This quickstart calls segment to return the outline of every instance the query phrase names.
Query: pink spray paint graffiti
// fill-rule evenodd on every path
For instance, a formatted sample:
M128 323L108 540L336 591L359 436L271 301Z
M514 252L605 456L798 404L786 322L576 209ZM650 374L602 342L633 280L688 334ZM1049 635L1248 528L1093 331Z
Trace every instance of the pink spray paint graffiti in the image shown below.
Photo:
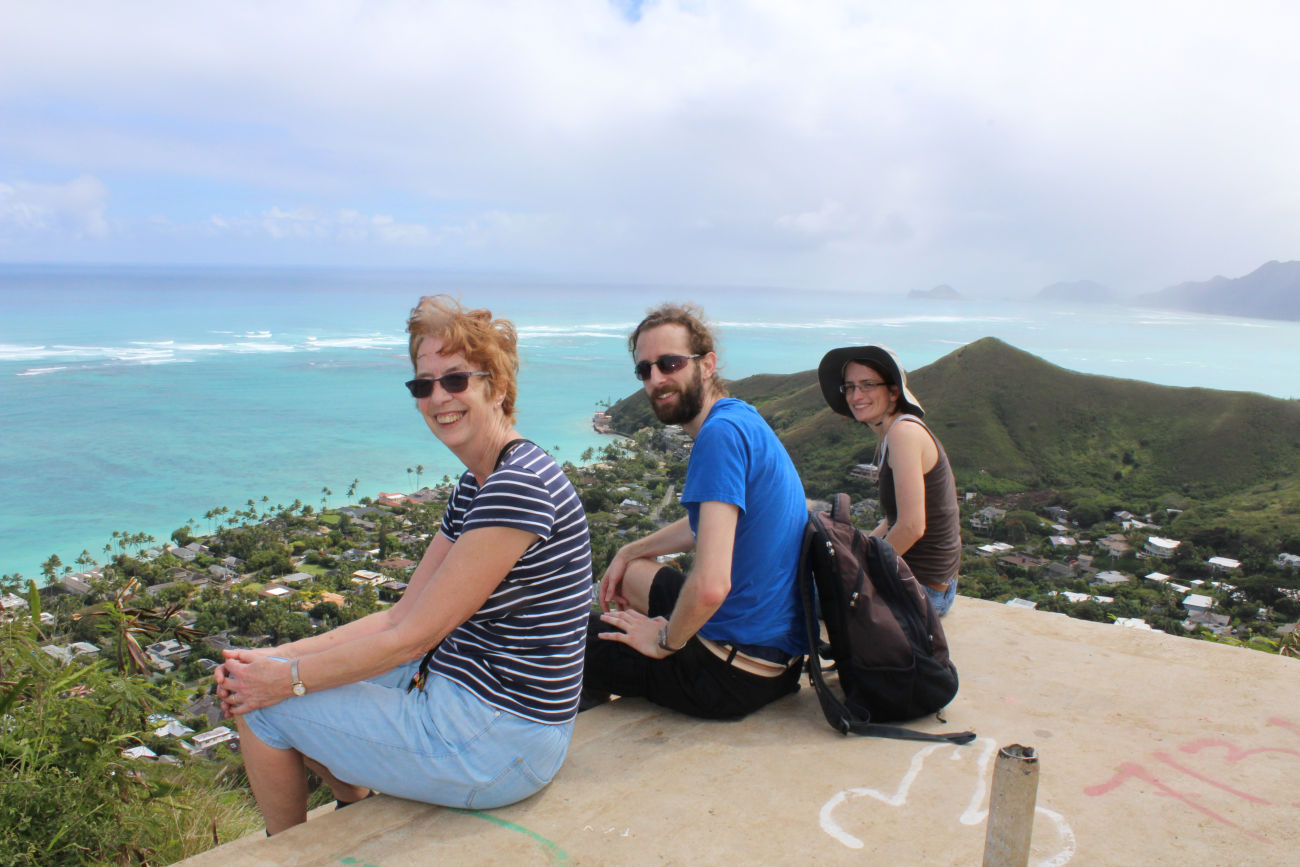
M1084 788L1084 794L1095 797L1111 793L1128 781L1135 780L1148 784L1157 795L1173 798L1195 811L1260 842L1273 843L1267 836L1242 826L1204 803L1204 798L1196 792L1181 791L1151 770L1144 765L1133 762L1122 762L1110 780ZM1150 754L1153 761L1175 773L1254 805L1267 806L1275 804L1270 799L1218 780L1210 773L1196 769L1176 759L1166 751L1158 750ZM1300 749L1281 747L1256 747L1244 748L1224 739L1209 738L1196 740L1178 746L1178 750L1193 756L1211 751L1222 751L1221 760L1229 765L1257 756L1270 755L1288 755L1300 759ZM1284 728L1295 735L1300 735L1300 725L1278 718L1270 718L1265 725Z

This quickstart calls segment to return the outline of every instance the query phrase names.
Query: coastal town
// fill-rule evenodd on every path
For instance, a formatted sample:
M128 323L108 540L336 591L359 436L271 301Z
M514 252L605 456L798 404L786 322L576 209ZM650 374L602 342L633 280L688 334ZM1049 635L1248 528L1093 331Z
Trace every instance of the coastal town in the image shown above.
M452 484L447 480L409 493L383 492L340 507L296 503L288 507L251 502L242 510L217 509L206 515L212 529L202 536L195 520L176 530L165 544L141 534L121 534L106 546L102 565L84 553L77 571L47 561L44 585L37 588L42 652L63 665L102 659L130 674L183 687L188 697L176 713L150 716L148 734L122 749L126 757L168 762L238 749L238 739L211 694L212 672L229 646L274 646L363 616L397 600L438 523ZM972 491L961 494L964 552L960 594L1135 629L1152 629L1290 655L1297 654L1297 621L1300 617L1300 554L1287 551L1253 552L1241 559L1166 535L1161 524L1173 515L1136 515L1122 509L1084 524L1040 491L990 498ZM678 428L643 429L582 454L582 464L565 463L587 510L597 575L627 534L642 535L685 514L678 501L691 441ZM0 618L10 621L30 615L30 596L19 576L4 576ZM876 501L860 497L853 508L861 527L878 521ZM871 485L877 468L866 463L847 468L845 481ZM825 501L809 500L810 511L830 508ZM124 616L136 629L121 628Z

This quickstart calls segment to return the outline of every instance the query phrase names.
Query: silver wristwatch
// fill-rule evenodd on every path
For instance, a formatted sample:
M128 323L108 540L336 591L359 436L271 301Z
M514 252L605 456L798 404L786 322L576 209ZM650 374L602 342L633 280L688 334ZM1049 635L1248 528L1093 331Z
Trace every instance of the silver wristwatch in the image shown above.
M668 626L666 623L660 630L657 643L659 648L670 654L675 653L683 649L684 645L675 648L670 646L667 641L668 630Z
M307 694L307 690L299 675L299 660L295 658L290 661L291 689L294 696L302 696Z

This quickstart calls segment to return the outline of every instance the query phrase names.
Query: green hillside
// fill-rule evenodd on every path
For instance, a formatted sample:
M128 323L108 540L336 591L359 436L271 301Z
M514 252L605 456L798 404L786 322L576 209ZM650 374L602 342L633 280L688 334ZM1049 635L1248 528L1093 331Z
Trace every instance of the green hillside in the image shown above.
M910 384L927 409L926 419L945 445L961 487L989 491L1085 488L1122 499L1207 501L1300 478L1300 403L1250 393L1171 387L1068 371L990 337L961 348L910 374ZM784 440L811 496L822 496L843 486L848 467L872 458L876 439L824 406L813 370L795 374L753 376L731 384L732 395L755 404ZM611 408L616 430L630 431L655 422L640 390Z

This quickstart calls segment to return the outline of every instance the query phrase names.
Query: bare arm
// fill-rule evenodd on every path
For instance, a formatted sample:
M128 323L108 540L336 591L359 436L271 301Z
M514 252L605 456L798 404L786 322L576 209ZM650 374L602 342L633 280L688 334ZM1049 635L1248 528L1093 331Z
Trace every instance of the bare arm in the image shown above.
M663 555L686 552L695 547L695 539L690 529L688 518L684 517L647 536L629 543L618 550L601 578L599 600L602 606L607 609L614 603L627 608L627 601L621 593L621 584L628 564L635 559L652 559Z
M538 535L514 528L488 527L467 531L447 550L435 572L404 593L403 602L410 598L403 614L392 608L385 628L368 633L362 641L356 638L323 647L300 657L299 676L310 691L326 689L366 679L419 656L438 644L444 637L475 613ZM238 700L231 709L239 713L277 703L290 695L289 663L239 651L229 651L225 679Z
M931 439L923 427L912 423L895 424L890 433L887 458L893 473L895 499L897 506L897 518L884 537L900 555L904 554L924 535L926 528L924 476L927 446L934 450ZM929 461L931 468L937 458L937 450Z
M716 501L706 501L700 505L695 564L682 589L670 618L651 618L632 610L604 614L601 618L622 631L599 634L601 638L627 643L646 657L661 658L669 654L658 645L659 631L668 624L667 645L676 648L683 646L712 616L727 598L731 588L731 572L736 530L740 512L736 505Z

